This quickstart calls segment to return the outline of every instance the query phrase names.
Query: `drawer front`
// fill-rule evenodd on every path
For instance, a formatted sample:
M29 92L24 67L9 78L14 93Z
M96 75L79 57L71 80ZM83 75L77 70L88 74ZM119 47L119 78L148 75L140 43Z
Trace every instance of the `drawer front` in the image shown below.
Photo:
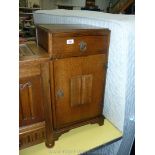
M104 54L108 52L110 35L110 31L108 30L78 30L69 30L71 31L63 30L58 30L58 32L55 32L53 29L53 32L50 32L50 30L46 28L38 27L37 28L37 39L39 46L43 47L50 55L50 57L55 58L60 58L76 56L92 55L97 54Z
M50 43L52 47L52 56L55 56L59 58L63 57L76 56L89 55L93 54L97 54L106 53L108 50L108 36L106 35L104 36L87 36L69 37L53 37L52 42Z

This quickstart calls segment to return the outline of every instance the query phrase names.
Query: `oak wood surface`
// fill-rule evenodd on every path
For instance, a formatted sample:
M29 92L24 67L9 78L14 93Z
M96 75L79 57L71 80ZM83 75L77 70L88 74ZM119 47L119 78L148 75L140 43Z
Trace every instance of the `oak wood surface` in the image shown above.
M38 46L37 46L36 42L32 41L30 42L29 42L26 44L21 44L19 47L19 64L22 65L26 64L27 65L33 64L35 63L48 61L50 59L48 53L42 48Z
M45 124L46 122L45 127L46 135L45 135L46 137L45 142L46 146L51 147L54 145L53 134L53 128L52 111L51 103L50 88L50 84L49 67L49 62L47 62L42 64L41 72L42 72L41 76L43 84L42 90L43 92L44 103L45 117Z
M53 24L51 25L41 25L37 26L37 34L38 44L41 46L50 54L51 58L62 58L74 56L81 56L93 54L98 54L107 53L108 51L109 44L108 39L110 32L108 29L106 29L98 27L86 25L67 25L61 24L59 25ZM85 50L81 50L80 46L81 42L86 44L86 46ZM68 43L71 39L72 43Z
M31 124L38 122L44 121L44 114L43 105L42 88L41 79L39 75L36 76L20 78L20 96L19 94L20 100L19 99L20 107L19 105L20 110L20 126L23 126Z
M58 36L63 34L67 35L69 31L70 33L71 31L72 35L75 35L77 36L82 35L101 35L108 34L109 32L109 30L105 28L103 28L96 26L89 25L83 24L41 24L36 27L39 27L45 31L53 33L53 34ZM103 30L105 31L100 31Z
M31 125L25 126L19 128L19 148L22 149L23 149L30 146L43 142L45 139L45 122L43 121L44 122L35 123Z
M69 58L57 60L54 61L54 68L55 90L55 96L56 122L55 127L57 128L61 128L65 126L65 125L69 123L71 124L75 122L75 121L79 121L94 117L96 117L102 114L102 106L101 108L102 103L103 87L105 83L105 75L106 71L105 67L106 61L106 56L107 55L104 54L100 55L96 55L84 57ZM57 94L60 89L64 93L62 97Z

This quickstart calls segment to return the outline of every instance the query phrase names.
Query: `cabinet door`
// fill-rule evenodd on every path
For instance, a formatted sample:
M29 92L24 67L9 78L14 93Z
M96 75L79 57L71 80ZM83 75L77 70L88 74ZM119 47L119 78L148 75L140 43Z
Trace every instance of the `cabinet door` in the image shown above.
M102 113L104 85L105 85L105 76L106 72L105 65L107 61L107 58L105 54L101 54L99 55L95 55L84 57L78 57L70 58L55 60L54 63L54 70L55 92L55 128L61 128L76 122L82 121L95 117L100 116Z
M39 122L44 121L43 101L43 97L42 86L43 85L41 75L41 65L39 64L35 65L31 65L33 66L27 65L25 66L20 68L20 74L19 97L19 104L20 102L19 109L19 114L20 126L31 125L31 124Z

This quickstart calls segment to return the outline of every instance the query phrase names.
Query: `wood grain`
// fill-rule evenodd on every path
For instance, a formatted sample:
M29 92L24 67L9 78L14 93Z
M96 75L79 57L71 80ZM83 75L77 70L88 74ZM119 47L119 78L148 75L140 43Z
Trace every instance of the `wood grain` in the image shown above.
M82 85L81 100L81 104L88 104L92 102L92 89L93 79L93 75L91 74L87 75L83 75L82 78Z
M50 25L41 25L37 26L38 40L38 44L45 49L49 53L51 58L62 58L74 56L81 56L85 55L98 54L107 53L109 44L108 43L108 38L110 33L111 32L107 29L85 25L86 26L78 25L57 25L54 24ZM80 43L82 42L86 43L86 50L83 52L81 52L80 47ZM67 40L73 40L73 44L67 44Z
M25 77L20 78L20 111L21 115L20 122L20 126L30 125L31 124L39 122L44 120L43 100L42 92L41 79L39 75L34 76L34 75L31 77ZM24 87L22 86L25 85ZM32 84L29 84L30 83Z
M72 107L77 105L81 104L81 76L75 76L77 77L72 77L70 81L70 102Z
M43 85L42 89L43 93L44 104L45 116L45 124L46 122L45 127L46 134L45 137L46 135L45 143L47 147L52 147L54 145L53 126L52 112L51 101L50 90L50 86L49 79L50 81L49 72L49 62L47 62L42 64L41 65L41 74L42 72L41 76Z
M61 88L64 92L64 96L56 100L55 106L56 112L56 116L55 116L57 120L56 125L57 123L56 128L61 128L65 126L66 124L70 123L74 123L74 121L78 121L90 118L95 117L102 114L102 110L101 107L102 103L103 87L105 83L106 70L104 66L106 62L106 55L104 54L99 54L101 55L96 55L84 57L69 58L57 60L54 61L54 70L55 88L55 92L57 92ZM72 102L73 102L79 105L77 106L73 106ZM73 80L72 84L70 89L70 80ZM76 94L69 99L72 93L72 96L74 92ZM74 80L72 79L75 78ZM86 103L88 104L83 104Z
M50 96L49 74L49 70L47 54L43 53L44 50L38 48L35 43L30 43L28 48L32 51L30 54L30 50L27 54L26 52L27 48L25 48L24 55L20 58L21 60L19 63L19 117L19 133L20 149L40 143L46 139L47 142L48 140L48 145L49 147L51 143L48 139L49 128L46 127L47 123L47 119L45 118L48 118L52 115L48 115L48 112L46 108L50 105L51 105ZM45 124L46 121L46 126Z

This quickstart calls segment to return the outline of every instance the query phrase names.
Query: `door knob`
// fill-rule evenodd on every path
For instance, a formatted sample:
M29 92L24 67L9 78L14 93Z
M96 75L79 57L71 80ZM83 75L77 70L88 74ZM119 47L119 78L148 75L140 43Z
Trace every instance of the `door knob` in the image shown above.
M56 93L56 97L59 98L64 96L64 93L62 89L59 89Z

